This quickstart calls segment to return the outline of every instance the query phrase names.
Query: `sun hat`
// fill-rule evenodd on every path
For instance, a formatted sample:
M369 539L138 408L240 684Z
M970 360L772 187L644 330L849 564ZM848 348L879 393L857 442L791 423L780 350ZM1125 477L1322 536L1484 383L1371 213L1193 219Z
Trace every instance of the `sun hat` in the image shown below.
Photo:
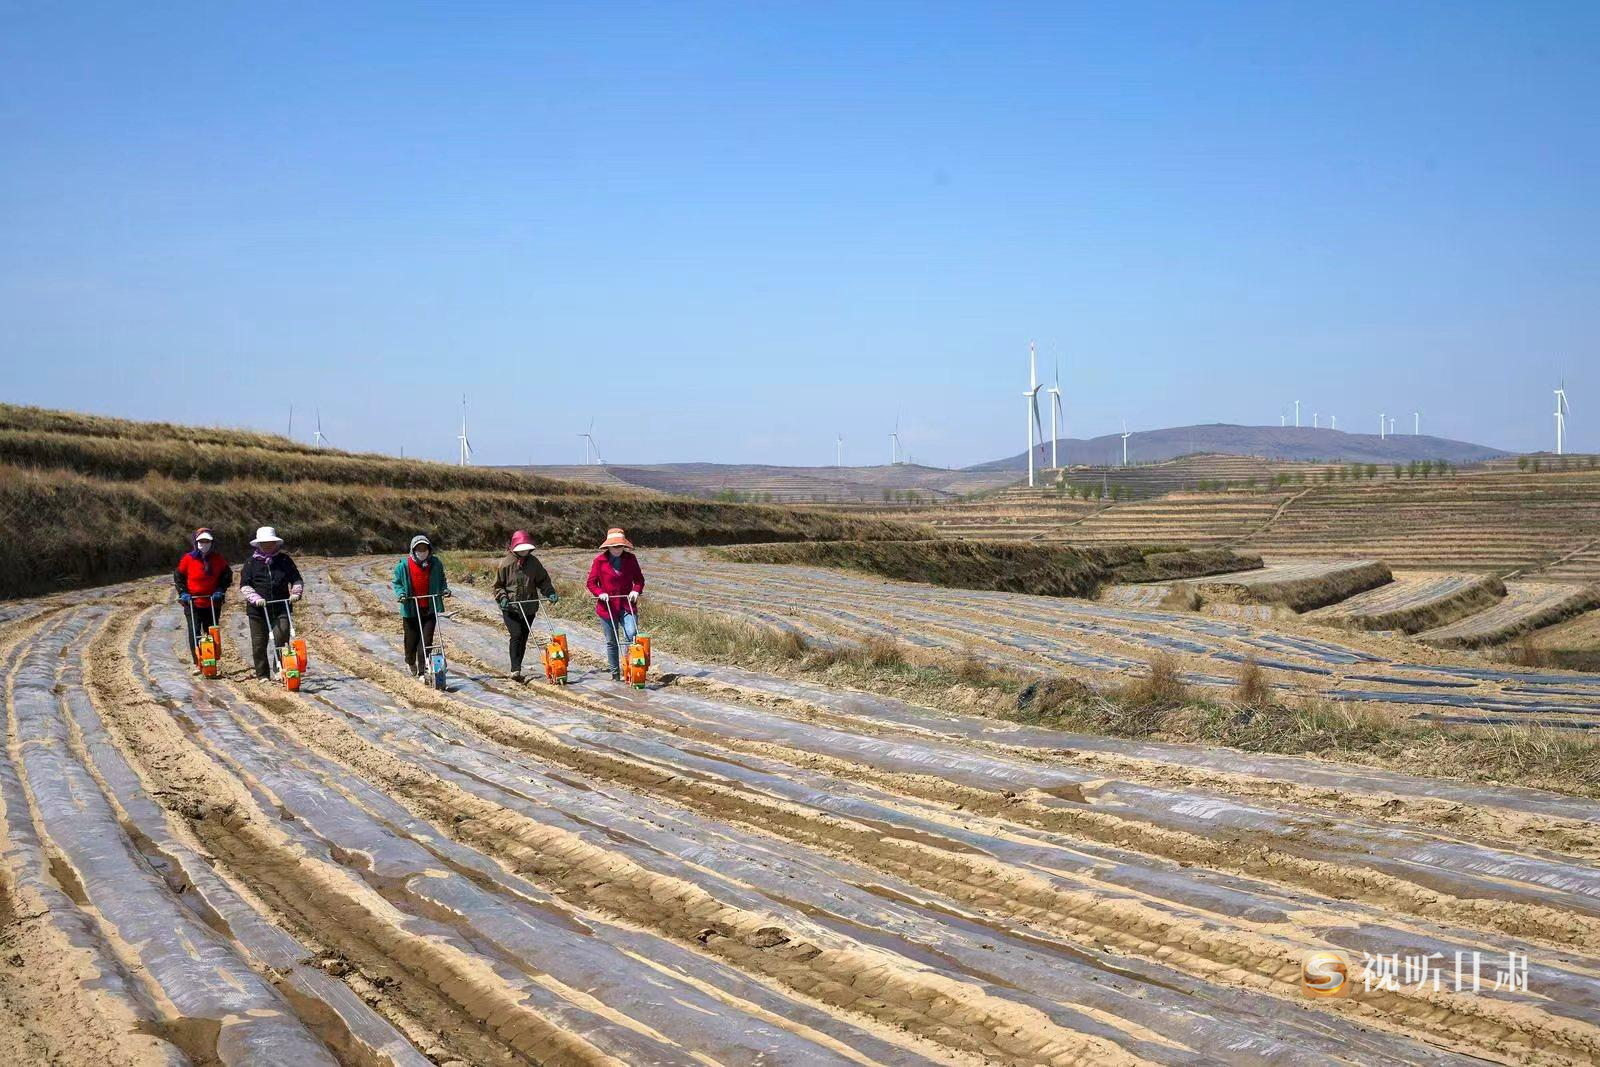
M627 537L622 527L609 528L605 539L600 547L606 549L619 546L632 549L633 545Z
M424 534L418 534L411 539L408 550L414 552L415 548L421 545L426 545L431 548L431 542Z
M519 529L514 532L511 538L510 551L514 553L524 548L531 552L535 547L531 538L527 532Z
M275 528L268 526L264 526L258 528L254 537L250 543L254 546L258 546L265 542L275 542L281 544L283 539L276 533Z
M214 541L214 536L210 528L202 527L196 530L194 537L195 542L206 541Z

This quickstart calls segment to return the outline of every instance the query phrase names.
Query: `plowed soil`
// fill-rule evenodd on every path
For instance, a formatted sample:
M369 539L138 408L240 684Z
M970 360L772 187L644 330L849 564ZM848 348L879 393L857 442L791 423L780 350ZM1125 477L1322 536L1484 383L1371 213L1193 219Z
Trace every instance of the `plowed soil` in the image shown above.
M302 562L311 589L298 621L313 663L298 694L249 677L241 614L229 608L224 678L195 677L169 586L142 583L1 606L0 681L6 703L0 771L0 1059L7 1063L202 1064L650 1063L809 1064L1594 1063L1600 1054L1600 804L1525 789L1484 787L1317 761L1111 740L936 714L904 703L660 655L649 689L621 688L598 669L599 630L565 625L578 656L567 688L506 678L505 635L488 598L462 584L440 629L453 661L448 690L426 689L403 670L400 627L379 561ZM788 617L847 640L855 617L958 643L963 629L1016 634L1012 655L1135 659L1140 635L1195 642L1195 663L1250 646L1262 633L1190 615L1183 634L1163 615L1072 603L1041 625L1030 597L949 591L917 600L900 585L789 569L752 578L663 559L651 577L686 601ZM1423 692L1442 677L1487 700L1486 683L1438 663L1428 675L1365 650L1306 640L1275 645L1291 675L1336 688L1367 672L1385 692ZM1310 1000L1299 984L1307 954L1342 952L1353 974L1350 996ZM1441 976L1365 985L1366 956L1427 959ZM1528 959L1526 990L1495 980L1513 952ZM1456 960L1481 960L1481 988L1456 988ZM1297 675L1292 666L1323 666L1339 676Z

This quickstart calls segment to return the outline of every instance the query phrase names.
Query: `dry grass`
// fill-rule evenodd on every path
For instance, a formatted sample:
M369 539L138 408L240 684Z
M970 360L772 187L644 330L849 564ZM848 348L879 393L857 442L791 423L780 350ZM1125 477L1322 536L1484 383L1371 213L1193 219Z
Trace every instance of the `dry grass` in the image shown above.
M739 505L629 493L540 495L515 474L503 488L435 489L295 480L183 481L152 473L131 481L99 478L61 469L34 470L0 464L0 526L6 542L0 557L0 597L43 593L160 573L174 566L196 525L216 529L219 550L234 561L248 554L248 540L257 525L274 524L286 537L289 551L336 555L402 550L413 533L424 532L442 546L496 549L515 528L527 529L541 545L596 545L609 526L624 525L640 543L658 546L794 540L823 537L905 537L907 527L818 511L771 506Z
M1115 572L1116 580L1125 583L1171 581L1262 568L1262 558L1257 554L1238 553L1228 549L1204 548L1184 551L1146 551L1146 555L1139 562L1118 567Z
M332 450L306 451L283 447L289 442L264 435L221 444L181 436L168 439L104 437L5 429L0 422L0 462L31 470L63 470L114 481L132 481L155 475L179 481L214 483L231 481L295 483L299 482L448 491L469 490L588 496L616 493L592 484L541 477L492 468L462 467L437 462L345 453Z
M1001 716L1019 722L1125 738L1220 745L1252 752L1314 756L1419 774L1518 784L1588 797L1600 797L1600 739L1579 732L1530 727L1460 727L1418 721L1379 707L1306 698L1284 703L1275 699L1257 665L1246 664L1231 698L1215 691L1188 692L1170 658L1157 657L1147 675L1107 692L1065 675L1032 673L989 664L972 648L955 654L929 653L885 640L876 647L817 648L795 635L757 627L704 611L685 611L655 603L647 624L659 647L692 660L717 662L859 689L947 711ZM573 619L592 619L589 607L573 597L558 604L559 613Z
M1016 541L936 540L813 541L784 544L749 544L718 550L717 556L734 562L838 567L900 580L917 581L955 588L1020 592L1042 595L1090 597L1097 593L1102 583L1112 580L1114 568L1143 560L1142 549L1132 546L1083 548L1066 545L1035 545Z
M1238 680L1233 692L1233 701L1244 708L1259 709L1268 706L1272 699L1272 692L1265 673L1252 655L1240 666Z
M1165 653L1158 653L1150 658L1147 673L1123 684L1116 692L1117 702L1126 707L1148 710L1162 711L1180 707L1189 702L1191 697L1188 687L1182 678L1175 658Z

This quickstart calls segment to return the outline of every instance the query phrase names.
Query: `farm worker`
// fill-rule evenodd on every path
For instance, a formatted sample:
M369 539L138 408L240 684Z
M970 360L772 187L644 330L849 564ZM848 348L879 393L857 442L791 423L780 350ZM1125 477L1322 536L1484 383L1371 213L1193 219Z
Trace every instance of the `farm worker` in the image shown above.
M426 680L429 673L428 650L433 645L438 612L443 604L440 598L451 596L442 560L432 557L432 545L425 535L419 534L411 538L408 554L396 564L393 574L393 591L400 605L406 661L412 674Z
M516 530L511 538L509 550L498 566L492 592L500 608L503 621L508 631L511 677L518 682L523 682L522 665L530 633L530 623L537 613L541 593L553 604L559 600L548 572L534 554L532 539L525 530Z
M289 554L280 551L282 540L272 526L259 527L251 543L254 551L240 571L240 592L253 610L248 611L255 674L258 679L270 678L267 643L267 625L270 618L274 640L280 649L286 647L290 641L288 607L281 601L299 601L303 592L303 578Z
M611 528L590 568L586 585L589 592L597 598L596 614L605 620L606 645L609 668L613 680L620 680L618 633L619 627L630 645L637 634L637 600L644 587L644 578L632 545L622 528Z
M174 579L185 616L190 637L219 621L225 592L231 584L233 576L230 566L221 553L214 551L214 535L209 527L200 527L191 537L191 550L181 557L174 572Z

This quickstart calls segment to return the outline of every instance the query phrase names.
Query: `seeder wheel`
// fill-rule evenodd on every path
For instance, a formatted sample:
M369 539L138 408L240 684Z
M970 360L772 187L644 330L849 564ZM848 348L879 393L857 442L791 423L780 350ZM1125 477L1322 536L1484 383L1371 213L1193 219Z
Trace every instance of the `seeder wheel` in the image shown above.
M303 673L308 667L308 657L305 639L296 637L291 644L300 669Z

